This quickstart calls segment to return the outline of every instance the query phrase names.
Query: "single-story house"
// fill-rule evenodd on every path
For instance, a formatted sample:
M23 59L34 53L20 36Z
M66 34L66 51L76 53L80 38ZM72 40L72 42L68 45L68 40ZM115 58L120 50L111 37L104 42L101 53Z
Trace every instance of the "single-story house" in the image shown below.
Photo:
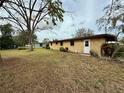
M117 41L117 40L116 36L109 34L98 34L100 35L87 36L85 37L73 38L60 40L52 41L49 42L49 45L51 49L60 50L60 47L67 48L69 51L79 53L90 54L90 51L92 51L96 53L100 56L101 56L101 51L102 45L107 43L108 42Z

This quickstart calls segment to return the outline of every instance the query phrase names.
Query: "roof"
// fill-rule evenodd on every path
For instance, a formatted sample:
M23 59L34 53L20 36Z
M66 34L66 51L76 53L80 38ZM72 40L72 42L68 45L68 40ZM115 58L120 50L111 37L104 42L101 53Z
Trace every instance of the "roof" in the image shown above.
M95 35L82 37L76 38L72 38L60 40L49 41L51 42L49 43L53 42L57 42L66 41L70 41L75 40L73 41L78 40L83 40L87 39L100 38L104 38L108 41L117 41L117 40L116 36L109 34L98 34L100 35Z

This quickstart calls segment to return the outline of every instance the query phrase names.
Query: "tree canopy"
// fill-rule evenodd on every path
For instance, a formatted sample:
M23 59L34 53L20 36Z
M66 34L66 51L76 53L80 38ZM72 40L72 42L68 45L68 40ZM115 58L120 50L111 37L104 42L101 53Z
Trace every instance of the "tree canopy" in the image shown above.
M18 46L23 46L28 45L29 39L28 38L28 34L27 36L28 32L28 31L23 32L23 31L18 34L19 35L13 36L14 43ZM32 42L35 43L37 42L37 37L34 33L32 37Z
M99 19L97 20L98 26L99 24L100 30L102 28L108 31L110 31L114 30L118 32L117 37L120 33L124 33L124 10L123 12L124 8L124 1L122 0L112 0L111 3L112 4L107 5L104 9L105 13L104 16L103 16Z
M4 6L3 5L3 3L4 3L8 0L0 0L0 7Z
M40 28L40 26L41 28L43 23L46 23L48 25L51 23L53 23L53 25L56 25L58 20L59 21L62 22L63 20L63 15L64 11L62 7L62 2L59 0L7 0L6 4L4 4L2 5L2 9L6 11L8 14L8 16L3 16L0 18L5 19L13 23L15 25L12 25L20 31L25 31L26 29L29 33L28 34L29 42L28 42L31 47L30 46L30 50L32 50L32 37L36 30ZM41 22L42 24L40 24Z
M0 41L0 48L3 49L9 49L13 47L14 43L12 38L12 34L13 30L11 24L6 24L4 25L0 25L0 29L2 29L0 31L2 35L1 34Z
M90 36L94 34L93 32L95 31L92 30L87 28L81 27L83 28L78 29L75 34L74 37L81 37Z

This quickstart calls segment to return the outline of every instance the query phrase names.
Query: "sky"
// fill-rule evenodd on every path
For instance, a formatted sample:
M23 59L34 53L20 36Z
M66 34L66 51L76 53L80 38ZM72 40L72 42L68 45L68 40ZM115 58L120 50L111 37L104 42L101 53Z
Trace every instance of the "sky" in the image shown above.
M44 38L49 38L50 40L57 39L65 39L74 37L74 35L78 29L82 28L83 27L88 28L95 31L93 32L96 34L106 33L104 32L106 31L99 31L98 29L98 25L96 24L96 20L104 15L104 10L103 12L104 7L108 5L109 4L111 0L62 0L63 4L63 7L65 11L68 11L64 13L64 21L62 22L58 22L57 26L54 26L53 29L50 29L36 32L37 38L39 42L42 42ZM2 13L2 15L6 15L6 13ZM39 24L43 26L45 24Z
M50 40L57 39L62 39L69 38L73 37L75 33L79 28L83 27L88 28L94 30L95 35L96 34L100 34L105 32L103 31L99 31L96 22L97 19L104 15L104 13L103 8L112 0L62 0L64 9L66 11L64 15L64 21L62 23L58 23L57 26L55 26L52 30L48 30L42 31L36 33L38 37L38 41L41 42L45 38L49 38Z

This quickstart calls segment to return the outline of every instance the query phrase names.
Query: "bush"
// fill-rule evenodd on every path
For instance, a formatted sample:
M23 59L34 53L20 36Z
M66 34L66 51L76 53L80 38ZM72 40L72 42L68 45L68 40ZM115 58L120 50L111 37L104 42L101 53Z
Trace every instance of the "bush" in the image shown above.
M91 50L90 53L91 56L95 57L99 57L97 53Z
M68 52L68 47L65 48L61 47L60 46L60 51L64 52Z
M64 52L66 50L62 47L60 47L60 51Z
M102 56L108 57L112 57L112 56L114 52L119 46L120 45L111 43L109 44L104 44L102 47Z
M50 49L50 47L48 46L46 46L46 49Z
M28 48L24 47L18 47L18 50L26 50Z
M114 52L112 57L118 58L119 57L124 58L124 46L118 46L118 47Z

